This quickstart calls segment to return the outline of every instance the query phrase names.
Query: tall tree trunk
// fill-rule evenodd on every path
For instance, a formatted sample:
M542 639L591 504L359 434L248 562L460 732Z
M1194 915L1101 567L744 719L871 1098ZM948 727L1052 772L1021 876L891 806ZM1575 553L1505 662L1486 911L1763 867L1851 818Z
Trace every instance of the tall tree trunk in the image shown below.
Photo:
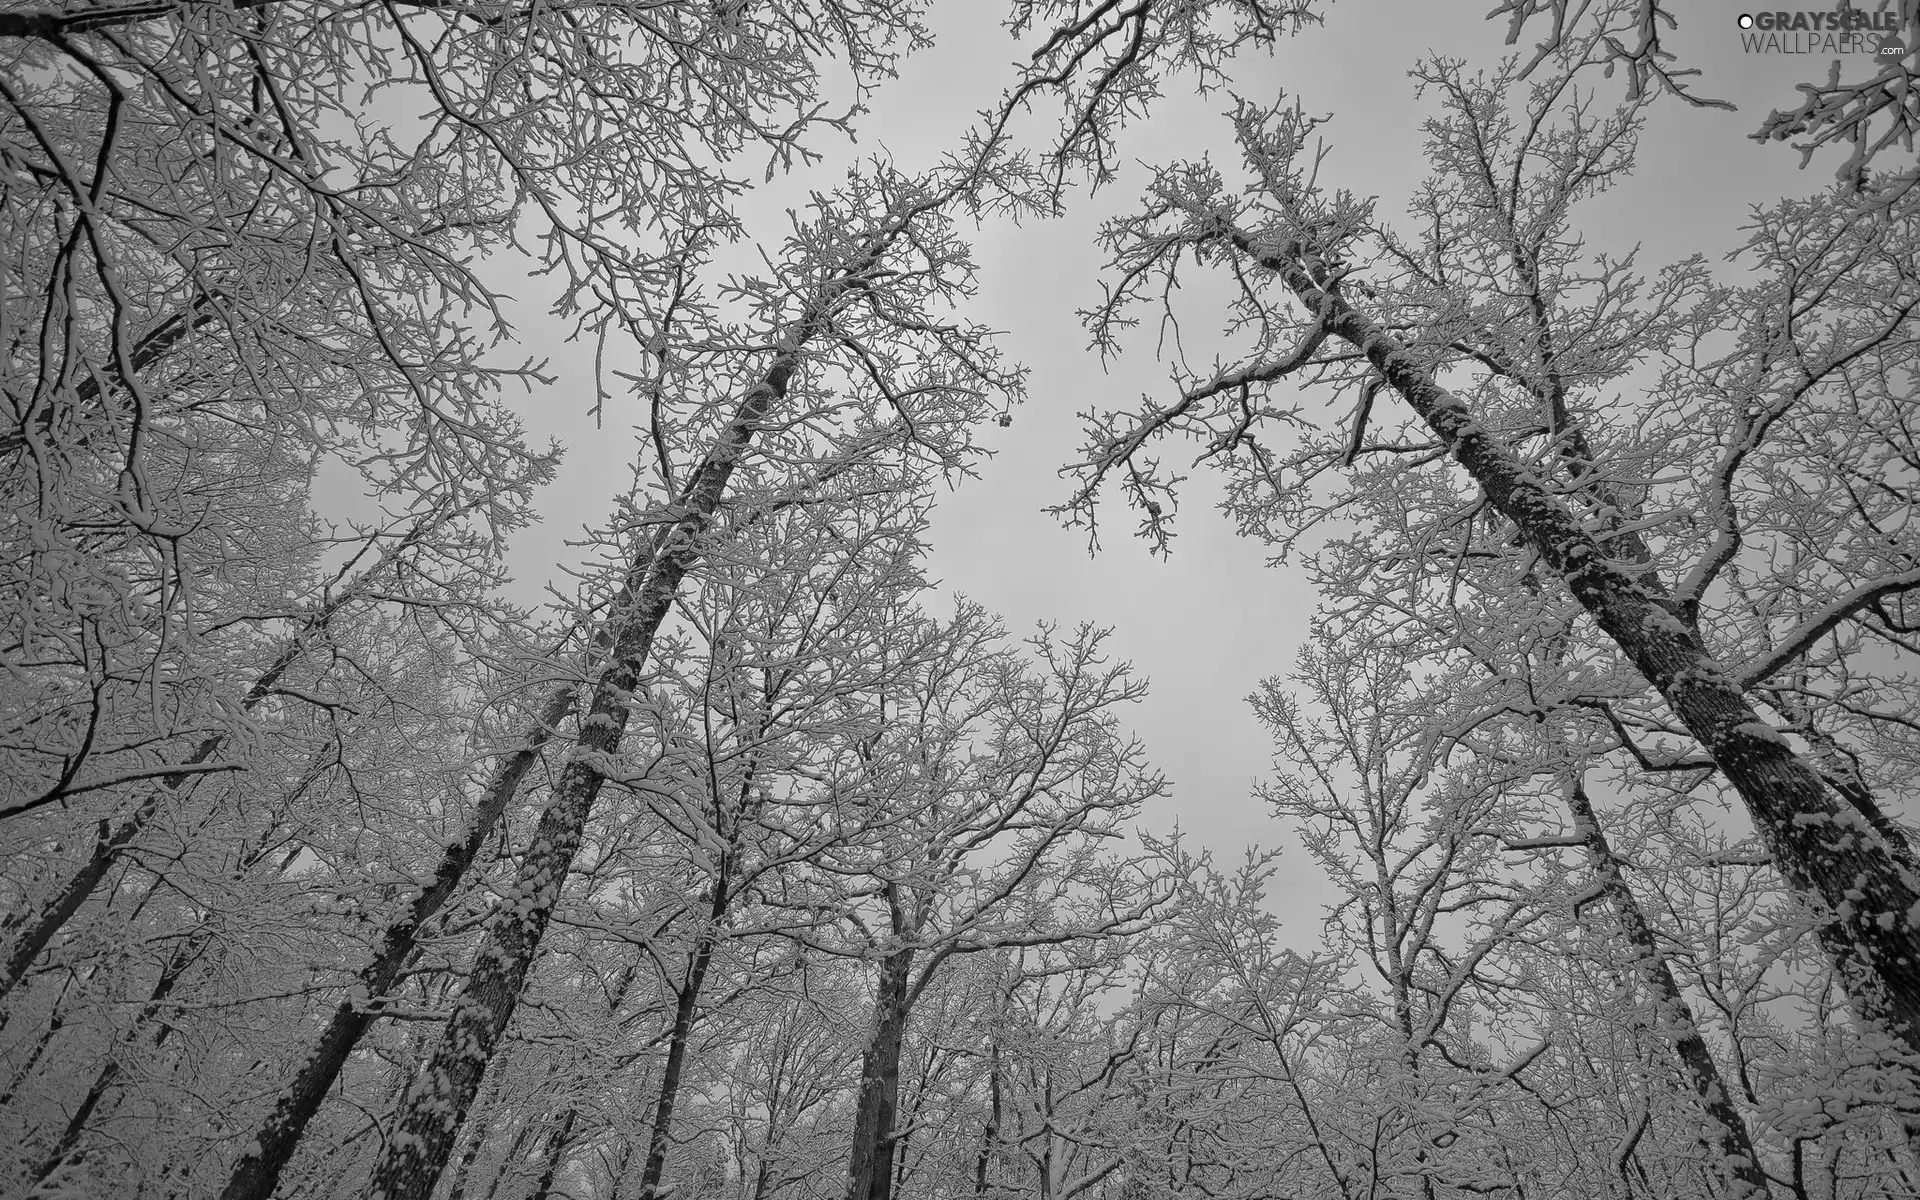
M629 698L640 686L656 633L675 600L681 583L701 557L708 528L734 470L771 410L785 398L804 345L822 332L841 299L863 285L898 226L871 244L846 272L825 285L803 317L786 333L767 373L747 391L731 420L676 497L677 519L660 535L655 553L632 568L625 591L632 601L615 607L607 620L611 643L607 663L598 676L575 748L557 782L515 880L495 908L469 978L427 1068L409 1096L370 1183L368 1200L426 1200L450 1152L451 1144L498 1041L512 1015L605 778L596 764L617 755L630 713Z
M452 897L553 732L573 709L576 693L571 685L558 688L549 696L534 727L525 736L520 747L498 763L462 841L448 845L432 880L400 918L387 925L375 956L360 970L356 985L335 1010L325 1030L255 1136L235 1164L220 1200L269 1200L299 1140L364 1033L379 1014L383 1002L412 955L425 924Z
M899 1070L907 1018L910 975L915 951L910 947L894 951L882 961L876 992L873 1033L862 1059L861 1080L850 1153L848 1200L891 1200L895 1143L893 1127L898 1099Z
M1808 743L1812 761L1830 787L1848 801L1909 867L1914 859L1911 842L1879 805L1869 786L1839 741L1817 725L1810 707L1791 691L1783 688L1762 688L1761 692L1768 704L1793 724L1788 727Z
M1544 479L1517 459L1464 401L1439 383L1422 359L1348 302L1318 247L1300 238L1277 244L1233 229L1223 235L1284 281L1325 331L1352 345L1439 437L1499 512L1508 518L1685 724L1741 796L1780 873L1821 915L1818 935L1859 1018L1897 1038L1909 1053L1920 1058L1920 883L1899 854L1850 803L1837 803L1817 772L1747 701L1743 683L1711 653L1697 629L1676 612L1655 584L1621 567Z
M488 1126L483 1122L469 1128L466 1147L459 1160L443 1200L464 1200L466 1182L481 1150L487 1142ZM501 1089L501 1077L497 1076L490 1085L486 1096L482 1098L474 1111L479 1112L490 1110L497 1102Z
M1769 1194L1765 1175L1748 1131L1650 926L1629 887L1579 778L1567 787L1566 800L1576 828L1585 845L1589 865L1631 948L1633 969L1655 1002L1655 1037L1671 1044L1678 1062L1709 1122L1701 1134L1715 1155L1708 1168L1723 1176L1731 1195L1742 1200L1766 1200Z
M629 715L629 697L639 687L655 635L677 596L680 584L701 558L710 525L733 473L771 411L784 400L808 344L831 331L835 313L849 298L867 294L888 250L922 217L963 194L958 185L895 212L846 260L845 269L827 276L780 337L766 373L746 391L728 424L674 498L675 520L663 530L650 555L633 566L603 629L609 644L608 660L598 677L576 743L511 888L496 906L471 974L424 1075L413 1090L371 1179L367 1200L426 1200L450 1152L452 1140L514 1008L605 778L595 763L617 754Z
M974 1193L977 1197L987 1194L993 1152L998 1144L1003 1102L999 1043L997 1032L988 1047L989 1070L988 1075L989 1109L983 1130L975 1167Z
M708 913L676 997L675 1011L662 1078L650 1126L648 1154L642 1170L637 1200L656 1200L671 1142L671 1126L697 1008L699 995L719 939L719 925L732 898L729 894L731 851L722 854L715 883L709 893Z

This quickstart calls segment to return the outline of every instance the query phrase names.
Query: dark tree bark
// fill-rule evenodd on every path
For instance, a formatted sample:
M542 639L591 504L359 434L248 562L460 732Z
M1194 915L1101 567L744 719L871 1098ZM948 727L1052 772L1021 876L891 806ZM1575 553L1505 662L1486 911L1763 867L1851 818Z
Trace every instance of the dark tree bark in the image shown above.
M864 286L888 243L905 228L904 219L870 243L843 274L829 281L785 337L766 374L747 391L729 423L675 498L678 516L655 543L655 552L632 568L624 595L608 617L609 659L598 675L573 753L555 785L515 881L495 909L465 988L424 1073L401 1110L396 1130L373 1173L368 1200L425 1200L445 1165L454 1138L500 1037L511 1017L605 778L595 763L617 755L630 713L629 699L640 687L656 632L674 603L681 583L702 557L709 526L735 469L770 412L782 401L801 360L801 348L827 330L830 315L845 297Z
M1910 1053L1920 1056L1920 881L1904 867L1897 852L1851 804L1837 803L1817 772L1749 703L1740 680L1710 652L1698 630L1669 604L1656 583L1622 567L1558 496L1551 484L1518 460L1463 400L1441 385L1418 355L1351 305L1339 289L1337 272L1313 244L1299 239L1276 242L1235 230L1223 231L1234 246L1280 278L1313 315L1320 329L1350 344L1440 438L1494 507L1507 518L1679 717L1738 792L1782 875L1822 916L1818 935L1859 1018L1895 1036Z
M570 1107L549 1135L544 1149L542 1170L528 1200L548 1200L567 1148L571 1145L579 1113L577 1108Z
M30 1176L36 1183L44 1181L68 1161L89 1123L121 1073L120 1060L116 1055L103 1066L82 1102L71 1116L53 1152ZM153 1019L184 973L204 947L203 939L189 938L179 944L164 966L148 1001L143 1007L134 1025L121 1040L124 1045L133 1043ZM164 1043L172 1027L163 1024L154 1040L156 1045Z
M648 1150L639 1185L638 1200L656 1200L671 1144L671 1124L684 1071L691 1031L697 1015L699 995L719 940L719 925L733 897L729 894L731 851L721 856L719 871L709 894L708 911L682 981L676 991L674 1015L662 1077L650 1127Z
M250 1144L236 1162L220 1200L269 1200L298 1142L366 1030L378 1016L384 1000L414 952L424 925L453 895L554 730L574 708L574 689L569 686L556 689L549 697L534 728L528 732L520 748L499 762L462 841L448 845L431 884L416 897L403 916L387 926L375 955L360 972L353 992L339 1004L316 1044Z
M596 678L573 752L555 785L513 884L495 907L468 979L429 1063L404 1104L369 1185L368 1200L426 1200L446 1162L462 1120L517 1002L605 779L598 765L618 754L630 712L630 697L641 687L656 633L676 600L680 584L701 560L733 473L770 415L783 403L811 342L848 335L839 325L849 303L878 306L872 292L884 275L884 258L896 245L916 238L922 219L967 194L974 178L963 175L942 189L897 200L876 228L820 279L791 322L780 330L765 373L745 391L730 419L674 495L672 518L640 561L633 564L601 631L609 649ZM911 439L912 421L903 407L900 425Z
M873 1030L862 1060L861 1080L850 1152L850 1178L847 1200L891 1200L894 1177L893 1164L896 1142L893 1129L898 1101L899 1073L909 1001L914 950L910 947L896 950L882 960L876 992Z
M1632 953L1632 969L1655 1002L1657 1038L1671 1044L1681 1069L1709 1122L1701 1135L1718 1161L1709 1165L1723 1176L1731 1195L1742 1200L1765 1200L1769 1195L1766 1179L1749 1133L1650 926L1624 878L1623 873L1580 781L1576 780L1567 788L1566 801L1600 891L1614 912Z
M999 1044L997 1034L988 1047L988 1075L989 1109L983 1128L975 1169L974 1191L976 1196L983 1196L987 1193L993 1153L998 1144L1002 1115L1003 1100Z
M445 1200L464 1200L466 1183L482 1149L488 1140L488 1127L484 1121L473 1126L468 1130L466 1147L457 1163L449 1186L445 1194ZM478 1111L484 1111L497 1101L500 1089L500 1077L496 1076L489 1089L488 1096L482 1099Z
M1851 804L1886 842L1900 861L1911 871L1916 863L1911 843L1906 834L1888 817L1875 798L1870 787L1837 739L1819 727L1808 705L1790 691L1780 688L1762 688L1761 692L1768 704L1793 724L1789 727L1808 743L1811 759L1828 785Z

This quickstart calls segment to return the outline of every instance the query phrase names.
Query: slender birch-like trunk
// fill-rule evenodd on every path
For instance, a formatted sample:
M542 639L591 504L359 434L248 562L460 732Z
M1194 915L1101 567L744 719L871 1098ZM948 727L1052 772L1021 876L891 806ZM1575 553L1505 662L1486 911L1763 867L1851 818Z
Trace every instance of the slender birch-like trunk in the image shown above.
M45 1181L69 1161L87 1126L121 1073L120 1059L117 1054L103 1066L82 1102L71 1116L54 1150L30 1175L36 1184ZM188 939L178 946L163 968L148 1001L143 1007L134 1025L120 1041L129 1047L158 1013L160 1008L201 948L196 939ZM156 1046L164 1042L172 1027L163 1025L155 1041Z
M979 1197L987 1194L993 1155L999 1141L1003 1099L999 1039L996 1031L988 1047L988 1084L989 1104L975 1165L974 1194Z
M566 1150L572 1143L574 1130L578 1122L579 1110L570 1106L558 1124L549 1134L543 1156L543 1165L534 1190L530 1193L529 1200L548 1200Z

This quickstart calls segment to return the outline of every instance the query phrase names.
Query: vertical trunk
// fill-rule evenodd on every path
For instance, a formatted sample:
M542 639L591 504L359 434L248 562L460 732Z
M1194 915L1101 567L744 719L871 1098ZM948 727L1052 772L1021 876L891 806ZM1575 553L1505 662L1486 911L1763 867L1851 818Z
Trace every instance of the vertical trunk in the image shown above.
M429 886L417 897L404 915L386 927L378 950L358 975L356 987L336 1008L325 1030L255 1136L235 1164L220 1200L269 1200L299 1140L367 1028L378 1015L378 1005L394 985L415 948L423 926L450 899L513 798L523 777L536 761L554 729L574 707L574 690L563 686L550 695L535 726L518 749L498 764L463 840L448 846Z
M988 1076L989 1110L983 1129L980 1148L976 1160L974 1190L975 1196L983 1196L987 1193L992 1154L998 1142L1003 1103L999 1047L997 1037L988 1047L989 1069Z
M895 951L882 961L876 993L873 1031L862 1061L861 1081L851 1148L848 1200L890 1200L892 1194L894 1149L893 1126L898 1097L899 1069L904 1039L913 952L912 947Z
M1898 851L1849 803L1837 803L1817 772L1747 701L1744 682L1715 658L1696 629L1677 615L1656 585L1621 567L1544 480L1515 457L1465 402L1441 385L1415 353L1348 303L1317 246L1298 240L1277 244L1233 230L1228 236L1237 247L1280 277L1328 332L1353 346L1444 442L1496 509L1510 521L1680 718L1738 793L1785 880L1822 915L1818 935L1860 1020L1897 1038L1909 1054L1920 1055L1920 884Z
M716 882L710 892L709 910L676 998L675 1012L660 1087L650 1125L649 1146L639 1186L638 1200L656 1200L671 1143L671 1124L684 1069L690 1034L697 1012L698 998L718 940L718 926L732 897L728 896L730 855L723 853Z
M725 493L729 479L769 411L782 399L799 361L797 347L821 328L825 311L816 311L799 325L765 377L749 390L727 428L688 480L676 503L680 515L659 539L657 552L629 575L631 601L610 615L611 645L572 753L558 780L514 882L496 906L465 989L424 1072L401 1110L397 1127L372 1175L368 1200L425 1200L444 1166L455 1134L514 1009L605 778L595 764L617 755L630 712L629 698L640 686L655 634L673 604L681 582L701 557L706 530ZM852 286L844 276L828 288L832 300Z
M1749 1134L1650 927L1626 882L1581 782L1575 779L1567 789L1567 804L1586 847L1589 865L1631 948L1633 970L1655 1002L1657 1036L1672 1045L1680 1067L1708 1120L1702 1134L1716 1160L1708 1166L1725 1179L1730 1195L1745 1200L1764 1200L1769 1195L1766 1179Z

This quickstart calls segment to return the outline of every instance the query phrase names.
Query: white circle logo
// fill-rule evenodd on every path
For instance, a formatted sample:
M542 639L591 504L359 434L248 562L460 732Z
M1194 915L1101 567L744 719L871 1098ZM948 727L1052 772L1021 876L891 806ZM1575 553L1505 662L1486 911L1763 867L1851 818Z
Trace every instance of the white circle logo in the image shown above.
M1741 14L1737 20L1738 26L1742 29L1749 29L1753 27L1754 23L1754 17L1750 14Z

